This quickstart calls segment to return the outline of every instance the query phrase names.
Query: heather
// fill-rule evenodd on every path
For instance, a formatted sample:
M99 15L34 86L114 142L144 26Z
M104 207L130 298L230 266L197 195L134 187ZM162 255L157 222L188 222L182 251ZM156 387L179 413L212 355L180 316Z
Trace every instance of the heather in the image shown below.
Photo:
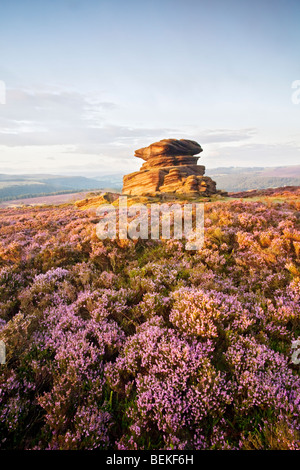
M0 369L0 449L300 449L299 430L300 387L299 365L292 363L292 342L299 338L300 290L300 234L299 201L286 198L285 202L251 201L236 200L205 203L205 245L200 251L187 251L184 240L99 240L96 234L97 215L94 210L74 206L4 209L0 211L0 338L6 343L7 361Z

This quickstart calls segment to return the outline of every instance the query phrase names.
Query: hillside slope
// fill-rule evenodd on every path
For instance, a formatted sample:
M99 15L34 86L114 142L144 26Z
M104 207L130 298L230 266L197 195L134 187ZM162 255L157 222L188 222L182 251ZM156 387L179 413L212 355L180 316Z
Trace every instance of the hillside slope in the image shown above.
M58 207L31 207L0 209L0 338L6 346L6 364L0 367L0 449L7 450L117 450L152 449L185 451L198 450L300 450L299 366L292 359L295 352L294 345L299 335L300 301L300 218L296 217L300 202L288 197L282 202L225 199L206 203L204 226L205 242L203 249L188 251L184 239L99 239L96 232L100 216L93 210L70 204Z
M262 189L289 186L300 186L300 165L295 166L269 167L251 167L247 168L239 167L235 167L207 169L206 174L216 181L218 190L219 189L230 192L237 191L246 191L256 189Z
M90 178L80 176L32 175L10 175L0 174L0 201L15 199L32 197L50 194L65 193L86 190L90 190L103 189L103 182Z

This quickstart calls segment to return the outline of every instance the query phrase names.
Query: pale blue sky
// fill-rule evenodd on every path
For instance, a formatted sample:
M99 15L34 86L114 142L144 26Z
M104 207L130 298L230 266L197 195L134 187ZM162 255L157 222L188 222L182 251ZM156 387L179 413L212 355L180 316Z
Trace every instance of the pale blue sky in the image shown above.
M300 164L300 106L292 103L292 82L300 79L300 0L137 0L0 0L0 78L6 85L6 104L0 104L0 173L46 172L89 175L119 171L125 173L137 170L142 162L132 156L135 149L164 138L189 138L197 141L204 147L200 162L208 167L227 166L274 166Z

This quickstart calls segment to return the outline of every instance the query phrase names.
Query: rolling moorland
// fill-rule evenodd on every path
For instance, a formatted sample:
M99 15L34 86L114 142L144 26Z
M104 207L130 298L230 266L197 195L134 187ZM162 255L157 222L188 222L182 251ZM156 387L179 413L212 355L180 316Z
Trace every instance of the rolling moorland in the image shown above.
M32 175L12 175L0 174L0 201L5 201L9 200L26 198L37 197L67 193L71 193L88 190L99 189L103 189L103 183L94 179L90 178L75 176Z
M295 165L296 166L268 167L251 167L247 168L237 167L207 169L207 173L216 181L217 187L229 192L246 191L256 189L276 188L286 186L300 186L300 165Z
M103 175L90 177L47 175L10 175L0 174L0 201L6 201L36 197L43 197L49 195L67 194L81 191L102 189L100 190L120 191L122 188L122 181L123 175L119 173L108 175ZM249 168L237 167L215 168L206 170L207 176L211 176L216 183L218 188L229 192L246 191L254 189L258 189L275 188L285 186L300 186L300 165L270 168L258 167Z
M109 200L109 196L97 195L56 206L8 208L0 209L0 338L6 344L6 363L0 366L0 449L223 449L300 449L299 428L299 365L292 361L293 343L300 335L300 188L289 189L283 188L267 193L244 194L233 197L212 196L205 204L205 243L200 251L185 250L185 240L99 239L96 234L97 222L96 207ZM128 205L137 202L150 203L150 199L131 197ZM110 200L118 203L116 195Z

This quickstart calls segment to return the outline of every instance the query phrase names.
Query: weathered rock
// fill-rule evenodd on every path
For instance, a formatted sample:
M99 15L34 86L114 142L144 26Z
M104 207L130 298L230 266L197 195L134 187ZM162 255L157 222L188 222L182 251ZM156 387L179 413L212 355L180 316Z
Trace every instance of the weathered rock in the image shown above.
M188 165L197 165L197 160L198 162L199 157L195 157L190 155L178 156L168 156L158 155L154 157L151 157L143 164L141 168L144 169L149 169L155 167L168 167Z
M144 159L146 162L150 157L161 156L167 156L194 155L202 152L202 147L196 142L191 140L181 139L180 140L174 139L165 139L158 142L152 144L147 147L139 149L135 151L135 156Z
M202 152L202 148L197 142L183 139L179 140L173 139L165 139L144 148L140 149L135 152L135 156L142 158L145 162L139 171L124 176L123 181L123 193L137 196L150 194L169 193L201 195L208 196L217 192L216 187L216 183L208 177L203 176L205 172L205 167L197 164L199 158L193 155Z

